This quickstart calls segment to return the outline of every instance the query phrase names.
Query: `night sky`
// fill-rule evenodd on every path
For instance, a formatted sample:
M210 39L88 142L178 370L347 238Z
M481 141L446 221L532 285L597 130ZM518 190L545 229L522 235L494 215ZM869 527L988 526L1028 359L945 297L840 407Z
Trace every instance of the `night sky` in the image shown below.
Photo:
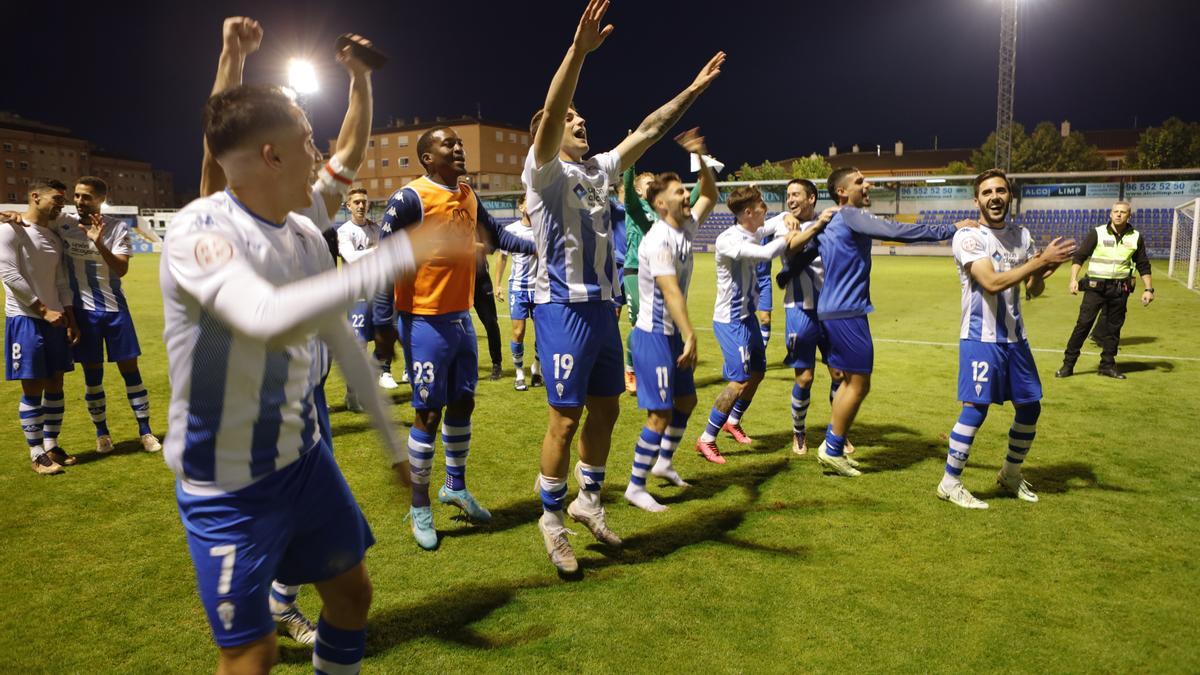
M95 15L53 12L28 2L6 9L5 57L0 63L0 109L61 126L106 148L172 170L181 195L194 191L200 158L200 111L214 76L223 16L248 13L265 25L264 45L247 64L247 82L281 82L287 57L307 53L318 62L322 91L308 107L322 148L336 133L345 109L347 77L332 58L333 38L344 32L362 32L393 58L374 78L376 128L392 117L475 115L523 126L544 99L546 88L573 35L584 0L443 1L209 2L95 4ZM675 130L700 125L714 154L730 166L827 150L829 144L891 147L897 139L912 148L978 145L994 127L1000 11L997 0L683 2L674 0L615 0L606 18L616 29L605 44L587 58L575 100L588 121L593 151L608 149L643 117L682 89L715 51L725 50L729 57L721 75ZM1070 119L1075 129L1119 128L1160 123L1170 115L1200 121L1199 3L1191 0L1022 0L1019 16L1015 118L1029 128L1038 121ZM668 141L651 150L641 165L658 170L686 168L686 156Z

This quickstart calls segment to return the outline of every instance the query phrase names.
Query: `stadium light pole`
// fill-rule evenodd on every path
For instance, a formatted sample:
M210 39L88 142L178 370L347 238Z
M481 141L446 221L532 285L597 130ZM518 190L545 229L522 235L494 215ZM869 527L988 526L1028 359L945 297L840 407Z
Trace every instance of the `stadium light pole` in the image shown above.
M288 88L298 97L304 97L316 93L319 89L315 68L310 61L293 57L288 63Z
M1001 0L1001 19L996 127L995 166L1007 172L1011 164L1013 109L1015 78L1017 27L1017 10L1018 0Z

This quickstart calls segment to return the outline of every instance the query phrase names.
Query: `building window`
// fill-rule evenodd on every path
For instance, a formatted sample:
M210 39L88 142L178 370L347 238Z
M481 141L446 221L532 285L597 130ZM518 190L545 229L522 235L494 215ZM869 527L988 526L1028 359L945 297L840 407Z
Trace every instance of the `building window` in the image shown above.
M15 202L16 198L16 194L13 192L9 192L7 198L10 203Z
M409 157L399 157L398 160L398 166L401 168L408 168L409 164Z
M377 189L378 187L378 179L372 179L370 182L370 188L373 189Z
M521 137L521 144L524 146L528 146L529 142L529 136L526 134L522 134Z
M495 131L495 133L496 141L501 142L504 140L504 135L502 131Z
M496 161L499 165L504 163L504 154L502 153L497 153L496 156Z
M15 185L16 184L15 177L9 175L6 179L7 184L11 185Z
M85 161L88 157L88 153L86 152L81 151L80 154L80 159Z
M508 142L512 143L516 143L517 142L517 138L515 133L511 132L509 133L508 134Z
M11 160L5 160L5 164L6 168L12 169L15 168L15 163Z
M374 169L375 167L375 160L373 159L368 159L367 162L367 168L370 169Z
M391 188L393 184L393 182L391 178L386 178L384 181L384 187L387 188Z
M389 138L385 136L381 138L381 146L386 148L389 144Z
M28 170L29 168L29 163L26 161L21 161L18 167L22 170Z
M3 150L6 152L12 152L13 150L13 144L11 143L4 143L3 146Z
M514 154L513 155L509 155L509 159L510 163L514 165L518 164L518 156Z
M407 147L409 144L409 138L406 134L398 137L397 142L398 147Z
M374 148L375 146L375 140L370 138L368 146L371 148Z
M385 158L381 160L381 167L386 168L389 166L390 160L386 158Z
M27 153L28 151L28 147L24 144L18 144L18 151L22 153Z

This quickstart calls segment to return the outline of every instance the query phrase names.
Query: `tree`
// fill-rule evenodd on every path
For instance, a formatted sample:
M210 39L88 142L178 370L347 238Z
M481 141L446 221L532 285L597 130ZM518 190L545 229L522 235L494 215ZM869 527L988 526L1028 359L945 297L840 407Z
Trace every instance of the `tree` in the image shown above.
M934 172L937 175L970 175L976 173L974 167L967 163L959 160L951 161L946 167Z
M766 161L757 166L752 166L745 162L736 173L738 180L745 181L758 181L781 180L788 179L789 176L786 171L781 165Z
M1012 126L1012 147L1010 171L1015 172L1025 171L1027 162L1023 153L1027 145L1027 135L1022 124L1014 122ZM980 171L995 166L996 144L996 133L991 132L981 147L972 153L970 164Z
M738 180L745 181L758 181L785 180L793 178L822 179L827 178L832 171L832 167L825 158L813 152L811 155L794 160L788 169L779 163L765 162L754 167L745 162L736 173Z
M1135 168L1144 169L1180 168L1200 166L1200 124L1184 122L1178 118L1172 117L1164 122L1162 126L1148 128L1141 134L1131 163Z
M791 178L824 179L828 177L832 172L832 166L825 158L815 153L806 157L802 157L792 163L791 170Z
M1036 126L1032 134L1026 134L1023 125L1013 123L1013 142L1010 172L1061 172L1101 170L1105 167L1105 161L1097 147L1088 143L1081 132L1075 131L1063 138L1058 126L1048 121L1043 121ZM972 164L977 168L990 167L994 165L996 141L994 131L979 149L972 153Z

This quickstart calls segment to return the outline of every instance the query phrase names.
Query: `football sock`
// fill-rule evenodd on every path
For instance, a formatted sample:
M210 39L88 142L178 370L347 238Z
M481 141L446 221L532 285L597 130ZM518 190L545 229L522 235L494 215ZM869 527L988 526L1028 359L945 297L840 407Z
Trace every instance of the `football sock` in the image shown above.
M827 429L825 438L826 450L826 454L832 457L836 457L843 456L844 452L845 438L834 434L830 425Z
M92 421L96 429L96 436L110 435L106 420L106 398L102 383L104 372L103 367L93 369L83 368L86 389L85 396L85 403Z
M771 328L770 324L760 324L760 333L765 351L769 342L771 335Z
M798 384L794 384L791 396L791 408L794 434L804 436L806 432L806 418L811 399L811 388L803 388Z
M1031 446L1036 434L1036 424L1041 412L1040 402L1035 402L1017 407L1015 413L1014 420L1009 432L1008 453L1004 462L1002 471L1007 476L1013 477L1021 475L1021 466Z
M510 349L516 373L516 379L523 380L524 376L523 368L524 344L519 342L510 341Z
M408 438L408 448L412 489L411 505L417 507L430 507L429 487L432 463L434 453L433 448L434 438L433 434L413 426L410 430Z
M673 468L673 456L680 443L686 427L690 414L676 409L672 413L671 422L663 434L658 455L658 459L652 470L653 474L667 479L675 485L681 487L688 485Z
M57 440L60 433L65 407L64 395L62 391L53 392L46 390L43 394L42 404L43 426L43 448L48 451L58 447Z
M577 499L581 501L587 507L594 509L600 507L600 495L605 477L606 467L602 466L589 465L580 461L579 466L583 479Z
M284 611L295 602L300 588L299 586L291 586L285 585L276 580L272 582L270 594L270 609L273 614L278 614Z
M471 421L469 417L462 420L453 420L448 417L443 418L442 429L442 438L446 467L446 487L452 490L466 490L466 477L467 461L471 436Z
M40 398L22 395L19 404L19 418L30 452L31 460L34 460L43 453L43 425L44 421Z
M366 629L351 630L338 628L330 625L322 615L318 621L317 635L312 660L315 673L319 675L353 675L360 672L362 659L365 651Z
M702 442L710 443L715 441L718 434L728 418L730 413L722 412L715 407L711 409L707 424L704 431L701 435L699 440Z
M122 372L121 374L125 382L127 396L139 427L139 435L144 435L152 433L150 423L150 405L147 391L137 368L129 372Z
M646 482L646 475L656 461L663 438L662 434L657 433L648 427L643 427L634 449L634 455L630 483L644 489Z
M957 422L952 429L949 436L949 447L944 475L942 479L942 487L948 490L961 483L961 475L968 460L970 449L978 429L985 419L988 411L988 406L963 406Z
M740 424L741 419L750 405L752 401L739 398L735 400L728 418L728 424L732 426L736 426Z
M538 482L540 498L543 506L544 516L553 519L559 526L563 525L562 511L567 491L567 478L552 478L540 473Z

